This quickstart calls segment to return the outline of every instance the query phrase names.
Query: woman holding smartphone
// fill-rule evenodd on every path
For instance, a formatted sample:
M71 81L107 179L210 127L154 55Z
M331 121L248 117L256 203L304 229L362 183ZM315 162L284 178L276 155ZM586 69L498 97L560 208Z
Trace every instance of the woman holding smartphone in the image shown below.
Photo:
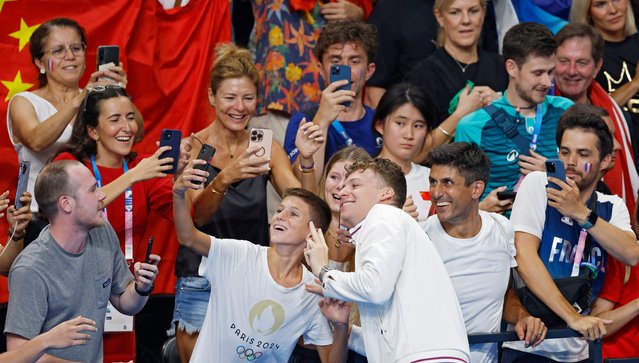
M32 60L39 73L39 89L18 93L9 102L7 116L7 126L10 139L18 155L19 161L27 160L31 161L30 175L27 190L32 194L36 177L46 163L71 136L72 126L86 93L86 89L97 83L99 77L107 77L126 87L127 78L123 68L114 65L107 70L93 72L84 90L79 86L86 67L85 53L87 42L85 31L76 21L65 18L56 18L44 22L31 35L29 48ZM33 212L37 212L38 206L34 199L31 206Z
M281 145L273 140L270 145L270 155L262 155L263 148L268 151L268 145L248 146L251 136L246 127L253 116L257 106L259 75L248 50L239 48L231 44L223 44L218 46L210 77L209 100L215 111L215 120L210 126L196 133L192 157L196 156L204 143L217 150L208 162L211 181L203 190L187 192L187 199L191 200L194 207L194 222L203 232L222 238L243 239L268 246L268 221L266 201L266 187L269 180L280 195L287 189L301 186L313 192L317 189L312 156L324 139L318 126L308 123L302 123L298 131L301 166L294 172ZM177 325L176 338L182 363L189 360L204 318L210 294L210 284L197 273L202 256L180 245L176 264L176 275L178 276L173 324Z
M80 107L73 128L71 141L54 160L78 160L88 167L93 173L106 198L103 202L104 215L116 232L126 259L130 261L144 261L147 247L145 232L152 210L172 222L172 181L165 171L172 169L171 158L160 159L161 153L171 148L162 146L152 155L146 158L139 156L132 150L138 128L133 104L124 88L115 85L90 87ZM105 361L128 361L135 358L135 335L131 333L110 333L105 335ZM178 174L188 161L188 153L183 150Z

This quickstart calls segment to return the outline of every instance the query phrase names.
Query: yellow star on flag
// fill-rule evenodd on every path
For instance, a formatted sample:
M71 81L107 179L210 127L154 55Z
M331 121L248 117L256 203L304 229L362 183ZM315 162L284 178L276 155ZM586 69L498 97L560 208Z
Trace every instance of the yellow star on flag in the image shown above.
M0 12L2 12L2 9L5 2L16 1L18 0L0 0Z
M4 101L6 102L11 99L12 96L20 92L25 91L34 86L34 84L27 83L23 83L21 76L20 71L18 71L16 76L13 81L0 81L9 91Z
M41 24L37 24L32 26L27 25L23 18L21 18L20 23L20 30L19 30L8 35L14 38L19 39L19 50L20 52L29 41L32 34Z

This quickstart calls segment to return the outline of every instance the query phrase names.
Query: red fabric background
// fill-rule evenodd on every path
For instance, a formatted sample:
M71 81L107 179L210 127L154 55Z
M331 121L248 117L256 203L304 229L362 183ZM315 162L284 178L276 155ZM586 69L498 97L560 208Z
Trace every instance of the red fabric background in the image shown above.
M94 0L0 0L0 81L13 82L19 70L24 82L35 84L30 90L37 89L37 72L31 61L27 44L19 51L19 40L8 35L19 30L21 19L30 27L55 17L69 17L79 22L87 31L88 45L86 57L87 68L80 86L85 85L90 73L95 69L97 45L118 44L121 49L121 62L127 72L129 81L127 90L144 116L145 126L145 139L134 148L141 153L153 153L162 128L181 129L185 135L203 128L211 121L212 113L207 100L208 75L216 42L231 41L229 0L191 1L186 7L166 12L156 0L112 0L107 2ZM177 243L173 226L157 216L150 215L146 236L151 234L155 236L154 252L163 256L159 274L154 293L174 293L174 271ZM9 90L4 84L0 84L0 166L3 176L0 180L0 190L11 190L10 199L14 197L17 174L17 157L7 135L6 120L7 97ZM0 302L7 302L7 283L5 278L0 278ZM0 236L7 236L6 218L0 224Z

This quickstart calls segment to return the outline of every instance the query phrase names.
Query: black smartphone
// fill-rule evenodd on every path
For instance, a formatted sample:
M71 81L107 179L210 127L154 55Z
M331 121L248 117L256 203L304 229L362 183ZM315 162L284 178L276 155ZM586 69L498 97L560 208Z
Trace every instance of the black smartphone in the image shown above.
M554 177L565 182L566 180L566 175L563 161L558 159L549 159L545 162L547 177ZM559 190L563 189L560 186L552 182L548 182L548 187Z
M14 201L14 205L16 210L21 208L23 206L20 198L27 189L28 182L29 178L30 168L30 161L22 161L19 165L19 171L16 191L16 195Z
M119 66L120 49L118 45L102 45L97 48L97 70L101 70L110 65Z
M180 145L182 136L182 132L180 130L170 129L163 129L160 140L160 147L165 146L171 146L171 150L165 151L160 155L160 159L169 157L173 158L172 169L165 171L167 173L171 174L175 174L177 170L179 160L180 150Z
M151 263L150 256L152 250L153 242L154 239L153 236L150 236L147 247L145 259L145 263Z
M338 64L332 64L330 68L330 83L332 83L341 80L348 80L348 84L340 87L336 90L351 90L351 70L350 66ZM349 107L351 103L347 102L342 105Z
M213 177L210 162L216 152L215 148L207 144L203 144L198 155L196 159L200 160L204 160L208 163L201 165L200 163L194 167L196 169L208 171L209 175L207 179L206 184L207 185L209 184ZM193 184L201 184L197 181L193 181Z
M512 191L504 191L500 192L497 192L497 197L499 200L514 199L516 198L517 193Z

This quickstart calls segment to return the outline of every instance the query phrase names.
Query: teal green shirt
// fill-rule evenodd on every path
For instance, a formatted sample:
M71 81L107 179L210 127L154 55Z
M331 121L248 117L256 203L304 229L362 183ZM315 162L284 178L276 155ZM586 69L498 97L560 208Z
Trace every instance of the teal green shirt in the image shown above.
M455 141L475 143L486 153L490 160L491 164L488 184L484 193L482 199L495 188L505 185L509 191L513 189L520 177L520 169L518 164L520 151L514 142L501 130L484 109L480 109L461 119L456 130ZM573 105L572 101L566 98L555 96L546 96L542 106L542 123L537 145L536 152L547 158L558 158L558 147L556 141L556 129L560 118L564 111ZM519 119L517 129L519 133L527 138L531 138L534 128L535 117L527 118L517 114L515 108L509 103L505 95L493 102L494 106L504 109L513 120Z

